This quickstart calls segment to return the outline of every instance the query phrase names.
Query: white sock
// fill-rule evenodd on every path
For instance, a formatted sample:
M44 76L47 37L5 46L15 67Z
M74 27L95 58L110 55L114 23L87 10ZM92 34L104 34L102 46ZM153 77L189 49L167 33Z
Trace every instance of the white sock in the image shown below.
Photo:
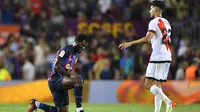
M162 103L162 99L159 97L155 95L154 100L155 109L154 112L160 112Z
M40 105L40 102L36 101L35 100L35 104L38 109Z
M156 96L160 98L164 101L166 105L169 105L171 101L163 92L160 88L155 85L153 85L150 89L151 92Z
M76 112L79 112L84 109L81 107L77 108L76 107Z

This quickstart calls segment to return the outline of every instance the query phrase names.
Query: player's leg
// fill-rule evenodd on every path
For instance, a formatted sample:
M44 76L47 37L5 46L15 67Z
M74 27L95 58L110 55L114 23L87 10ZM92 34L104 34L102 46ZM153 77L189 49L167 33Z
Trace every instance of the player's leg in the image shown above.
M70 77L64 76L63 80L62 81L62 89L67 91L68 90L74 88L77 83L74 79Z
M161 88L162 82L157 81L156 84L157 82L158 87L161 87L158 89L160 89L157 94L157 96L156 94L157 99L162 99L162 101L164 101L166 105L166 112L171 112L176 105L176 103L175 102L170 100L164 93L162 90L162 86ZM158 105L159 107L159 104ZM160 104L160 106L161 106L161 105ZM155 109L156 109L156 108L155 107ZM157 107L157 109L158 109L158 108ZM159 112L159 111L158 110L158 112Z
M31 111L30 110L27 112L32 112L37 108L41 109L45 112L68 112L68 105L58 107L54 106L51 106L44 103L42 103L34 99L31 100L32 103L30 104L35 105L35 109ZM34 107L33 105L32 107Z
M167 80L168 70L169 72L170 63L150 63L147 68L146 78L147 76L147 78L151 78L155 80L161 81L165 81ZM169 107L171 108L167 109L167 112L171 112L174 106L175 106L174 102L173 102L163 93L162 89L157 86L156 84L152 84L150 88L150 92L151 92L155 95L156 99L157 99L161 98L162 100L163 101L164 101L168 108ZM156 105L154 106L159 106L160 105ZM161 83L160 86L161 88ZM158 101L160 100L155 100ZM158 108L160 107L156 107ZM156 110L154 111L156 112Z
M74 93L76 104L77 110L76 108L77 112L84 112L82 106L82 92L83 88L82 84L78 84L73 78L69 77L67 77L65 76L62 81L62 87L64 90L68 90L74 88Z
M44 103L42 103L34 99L31 99L30 104L28 110L28 112L32 112L38 108L43 110L45 112L58 112L57 108L54 106L49 105Z
M155 95L154 100L154 104L155 108L154 112L160 112L161 105L162 103L162 99L159 97ZM145 81L145 88L149 90L150 90L150 89L154 84L155 80L148 78L146 78Z
M83 88L84 80L82 76L83 75L80 75L83 82L81 85L79 84L75 86L74 90L74 94L76 105L76 112L84 112L82 105L83 92Z
M69 112L68 109L68 105L64 105L66 106L58 107L58 112Z
M73 88L76 83L76 81L70 77L65 77L67 76L61 77L54 76L52 77L53 81L48 81L49 83L49 87L51 91L53 97L54 103L58 110L58 112L68 112L68 107L69 103L68 92L69 89Z
M154 112L160 112L162 103L162 99L159 97L155 95L154 100L155 109ZM162 85L160 84L163 84L159 81L156 81L155 79L154 84L162 90Z
M162 101L162 96L161 98L160 94L157 93L161 90L158 85L154 83L155 81L155 80L147 78L145 80L145 85L146 89L149 89L151 93L152 92L155 96L154 97L154 105L155 107L154 112L160 112Z
M157 94L156 96L154 92L159 90L159 86L157 85L155 76L156 70L156 64L154 63L149 63L147 67L146 74L145 85L146 89L150 90L150 92L151 92L155 95L154 98L154 104L155 108L154 112L160 112L160 111L162 100Z
M82 106L82 99L83 95L82 97L83 91L83 86L81 85L76 85L74 89L74 94L76 105L76 112L84 112Z

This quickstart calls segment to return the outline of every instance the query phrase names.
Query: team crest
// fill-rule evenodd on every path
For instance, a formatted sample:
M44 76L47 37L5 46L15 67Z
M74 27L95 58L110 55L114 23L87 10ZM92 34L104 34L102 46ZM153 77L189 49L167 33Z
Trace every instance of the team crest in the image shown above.
M68 64L64 67L67 69L71 69L71 68L70 64Z

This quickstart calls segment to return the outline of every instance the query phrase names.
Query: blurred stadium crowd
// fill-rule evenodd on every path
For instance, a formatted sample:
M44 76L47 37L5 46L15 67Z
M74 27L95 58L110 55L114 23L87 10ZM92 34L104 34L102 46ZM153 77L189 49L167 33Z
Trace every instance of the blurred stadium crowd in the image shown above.
M47 78L48 73L51 71L51 66L54 55L59 48L67 44L71 44L76 36L77 35L68 28L64 29L64 22L72 20L83 21L91 20L96 21L109 21L128 20L135 21L140 20L149 21L149 0L0 0L1 17L0 18L1 24L15 24L20 25L20 32L15 34L3 33L0 32L0 37L4 38L5 42L1 43L0 58L0 80L16 79L33 80ZM93 80L106 79L112 79L116 80L123 79L141 79L145 72L151 53L151 48L150 44L146 44L132 47L128 49L121 51L118 48L119 43L134 40L140 38L133 27L129 27L128 29L118 33L116 37L107 31L102 29L97 29L90 35L90 43L87 51L82 53L78 64L75 69L77 73L82 74L87 79ZM169 79L184 80L195 80L200 78L200 51L199 46L196 46L191 39L192 37L183 36L179 37L172 36L172 46L173 60L170 71ZM175 21L189 21L198 22L200 18L200 0L166 0L166 9L164 15L167 19ZM10 74L11 77L3 78L3 74ZM81 33L87 34L86 31ZM144 28L148 26L140 26ZM199 32L200 28L196 31Z

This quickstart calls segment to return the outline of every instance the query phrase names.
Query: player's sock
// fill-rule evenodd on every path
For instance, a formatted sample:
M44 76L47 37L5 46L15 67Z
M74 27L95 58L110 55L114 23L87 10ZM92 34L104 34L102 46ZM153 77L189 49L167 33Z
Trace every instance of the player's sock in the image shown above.
M46 112L57 112L57 108L55 106L51 106L37 101L35 101L35 103L36 107L41 109L45 111Z
M84 109L81 107L77 108L76 107L76 112L79 112Z
M171 101L162 91L160 88L155 85L151 86L150 90L155 96L159 97L164 101L166 105L169 105Z
M159 97L155 95L154 100L155 109L154 112L160 112L162 103L162 99Z
M82 105L82 93L83 87L81 86L75 86L74 91L75 100L76 104L76 109L77 107L76 111L78 112L82 110L83 110Z

